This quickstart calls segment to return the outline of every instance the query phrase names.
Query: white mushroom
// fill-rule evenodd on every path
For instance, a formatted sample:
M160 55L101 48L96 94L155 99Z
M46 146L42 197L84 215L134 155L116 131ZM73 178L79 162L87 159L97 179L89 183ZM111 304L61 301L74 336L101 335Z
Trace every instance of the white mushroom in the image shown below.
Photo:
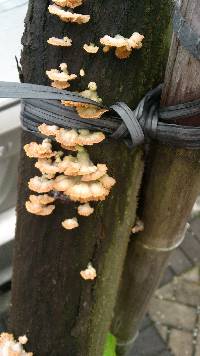
M80 216L84 216L87 217L93 214L94 210L95 209L91 207L89 203L84 203L86 204L80 205L78 207L78 213Z
M62 225L65 229L70 230L77 228L79 225L77 219L78 218L73 217L75 218L69 219L67 219L62 222Z
M95 44L91 43L88 45L89 44L84 44L83 49L88 53L92 54L96 54L98 52L99 48L98 46L95 46Z
M85 280L94 280L97 276L97 274L95 268L91 265L93 264L89 263L86 269L80 272L81 277Z

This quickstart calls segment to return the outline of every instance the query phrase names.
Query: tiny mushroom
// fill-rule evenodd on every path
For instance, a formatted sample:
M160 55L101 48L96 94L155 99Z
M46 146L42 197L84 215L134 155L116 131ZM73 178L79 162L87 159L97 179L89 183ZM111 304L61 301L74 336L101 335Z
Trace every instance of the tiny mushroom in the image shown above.
M109 51L111 47L116 47L115 53L118 58L121 59L125 59L129 57L132 52L133 49L140 49L142 46L142 42L144 38L145 37L137 32L134 32L131 36L130 38L125 38L119 34L114 37L113 37L106 35L102 38L100 39L100 43L104 46L103 50L105 53Z
M49 5L48 9L50 13L59 17L61 21L66 22L76 23L80 24L84 24L90 21L90 15L86 15L74 13L70 11L66 11L64 10L60 7L54 4L53 5Z
M65 89L69 87L70 87L70 85L69 81L73 80L77 78L77 75L75 74L69 74L66 63L61 63L60 65L61 71L60 71L56 69L47 70L46 73L49 79L53 81L52 86L61 89ZM61 86L59 85L56 84L61 84Z
M137 217L134 227L132 229L132 233L134 234L144 231L144 223L138 218Z
M6 333L1 333L0 336L0 355L5 356L33 356L33 353L29 352L27 352L24 350L22 345L26 344L27 340L28 341L26 336L22 336L18 338L18 341L15 341L14 337L12 334Z
M60 172L59 163L60 165L61 160L62 152L57 152L55 156L55 159L53 160L50 158L39 158L35 165L35 167L39 169L42 174L46 174L48 179L49 178L50 178L55 175L55 174Z
M66 36L61 39L54 37L49 38L47 41L47 43L54 46L69 47L72 45L72 40Z
M94 280L97 276L97 274L95 268L91 265L93 264L89 263L86 269L80 272L81 277L85 280Z
M83 47L84 50L88 53L92 54L96 54L98 52L99 48L97 45L96 47L94 43L90 43L88 46L88 44L84 44Z
M81 68L80 71L80 76L83 77L85 76L85 72L83 68Z
M67 230L71 230L77 228L79 225L76 217L75 217L71 219L67 219L62 222L62 226Z
M78 207L78 213L80 216L84 216L87 217L93 214L94 210L95 209L91 207L89 203L84 203L86 204L80 205Z
M54 3L59 6L64 7L74 8L79 6L82 5L83 1L84 0L53 0Z

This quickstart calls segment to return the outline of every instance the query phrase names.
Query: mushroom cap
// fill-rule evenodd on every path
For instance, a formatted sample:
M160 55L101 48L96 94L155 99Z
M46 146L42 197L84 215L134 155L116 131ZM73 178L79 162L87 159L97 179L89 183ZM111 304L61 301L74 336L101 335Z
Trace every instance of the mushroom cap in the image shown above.
M46 139L44 140L43 140L41 144L39 144L36 142L32 142L28 144L25 145L24 148L25 151L27 156L31 158L49 158L55 156L55 152L52 151L52 146L50 140Z
M89 263L86 269L80 272L81 277L85 280L94 280L97 276L97 274L95 268L91 265L93 264Z
M90 18L90 15L85 15L81 14L73 13L69 11L65 11L60 7L54 4L53 5L49 5L48 9L50 13L57 16L64 22L70 22L74 23L83 24L89 22Z
M44 174L49 175L50 179L52 175L54 176L55 174L59 172L58 162L54 162L50 159L44 158L39 158L37 162L35 163L35 167L39 169L42 174Z
M59 177L58 175L54 181L53 188L53 189L57 191L65 192L66 191L74 185L76 184L77 180L77 178L76 177L70 178L64 175L59 175Z
M81 180L86 182L90 181L94 181L99 179L106 174L108 168L107 167L105 164L97 164L97 170L95 172L88 174L84 175L81 179Z
M112 177L111 177L107 174L104 175L104 176L99 179L101 183L102 183L105 188L110 190L116 183L116 180Z
M40 193L47 193L53 190L54 182L54 180L52 179L48 179L44 176L38 177L40 176L36 176L32 178L31 178L28 183L28 186L30 190Z
M71 74L69 75L68 73L64 72L60 72L59 70L55 69L50 69L52 70L47 70L46 73L49 79L56 82L58 81L59 82L67 82L71 80L73 80L77 78L77 75L75 74Z
M72 40L66 36L67 37L63 37L62 39L54 37L49 38L47 41L47 43L52 45L54 46L69 47L72 45Z
M80 205L78 207L78 213L80 216L84 216L87 217L93 214L94 210L95 209L91 207L89 203L84 203L86 204Z
M65 229L70 230L71 230L78 227L79 225L76 217L75 217L71 219L67 219L62 222L62 225Z
M51 214L55 208L55 205L47 205L35 203L30 201L26 201L25 205L26 207L26 209L29 213L37 215L46 216Z
M51 203L55 201L55 198L48 195L48 194L45 194L41 195L30 195L29 198L30 202L34 203L35 204L45 205Z
M74 129L67 129L61 128L61 130L60 128L56 134L56 141L62 145L70 147L71 146L76 146L78 143L78 132Z
M44 123L38 126L39 133L40 131L43 135L50 136L55 136L57 131L59 130L59 127L55 125L48 125Z
M93 54L96 54L98 52L99 48L98 46L95 46L95 44L91 43L88 45L89 44L85 44L84 43L83 48L87 53Z

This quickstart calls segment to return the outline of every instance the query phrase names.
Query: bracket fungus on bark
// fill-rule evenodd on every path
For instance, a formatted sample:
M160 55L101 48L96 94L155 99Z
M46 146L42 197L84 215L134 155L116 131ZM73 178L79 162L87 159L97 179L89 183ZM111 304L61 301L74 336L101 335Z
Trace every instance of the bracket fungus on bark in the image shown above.
M50 215L53 211L55 209L55 205L47 205L55 201L55 199L46 194L42 195L30 195L29 200L30 201L26 201L25 205L28 212L32 214L44 216Z
M64 10L60 7L54 4L53 5L49 5L48 9L50 13L59 17L61 21L66 22L68 22L80 24L84 24L90 21L90 15L88 15L78 14L70 11L66 11Z
M24 148L25 151L27 156L31 158L50 158L54 156L55 154L56 153L52 151L52 145L50 140L48 139L44 139L41 144L39 144L36 142L32 142L28 144L25 145Z
M6 333L1 333L0 336L0 355L5 356L33 356L33 353L31 352L27 352L23 349L23 345L27 343L28 340L26 336L25 335L18 338L18 341L15 341L14 337L12 334Z
M106 53L109 52L112 47L115 47L115 55L120 59L125 59L129 57L133 50L134 49L140 49L142 46L142 42L144 38L145 37L137 32L134 32L131 36L130 38L125 38L119 34L114 37L107 35L100 39L100 43L104 46L103 50L105 54Z
M66 36L61 39L60 38L52 37L47 40L47 43L54 46L68 47L72 46L72 40Z
M104 113L108 111L108 109L104 108L99 108L99 107L92 104L88 104L79 102L67 101L62 101L62 102L65 106L74 107L76 108L77 112L81 118L90 119L97 119L101 117ZM97 90L97 86L95 82L90 82L88 85L88 89L84 90L78 94L88 99L90 99L98 103L102 103L102 99L98 96Z
M74 8L79 6L82 5L82 4L84 0L53 0L54 3L59 6L64 7Z
M91 265L93 264L89 263L86 269L81 271L80 273L81 277L85 280L94 280L97 276L97 274L95 268Z
M78 213L80 216L84 216L87 217L93 214L94 210L95 209L91 207L89 203L84 203L86 204L79 205L77 211L78 209Z
M75 217L71 219L67 219L62 222L62 226L67 230L71 230L78 227L79 226L78 221L76 217Z
M94 44L95 43L91 43L88 45L89 44L85 44L84 43L83 48L86 52L91 54L95 54L99 51L99 47Z
M56 69L47 70L46 73L49 79L52 80L51 86L60 89L65 89L69 87L70 87L70 85L69 81L74 80L78 77L77 76L76 74L69 74L66 63L61 63L60 66L61 71L60 71Z

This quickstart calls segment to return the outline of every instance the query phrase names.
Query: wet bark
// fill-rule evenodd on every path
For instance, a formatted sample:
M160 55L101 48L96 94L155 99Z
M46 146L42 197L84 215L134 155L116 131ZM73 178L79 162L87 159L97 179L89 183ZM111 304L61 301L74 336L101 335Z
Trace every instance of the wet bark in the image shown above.
M183 235L186 223L196 198L200 190L200 168L199 164L200 154L199 150L178 149L160 144L153 144L148 166L146 170L143 185L143 199L140 212L145 228L138 236L134 236L130 242L127 255L115 312L115 317L113 323L113 333L118 337L118 355L124 355L131 345L140 324L147 310L149 302L159 282L166 265L167 260L171 252L166 250L177 244ZM173 35L172 43L168 62L161 104L166 106L185 102L199 98L200 94L200 62L191 56L180 44L175 35ZM182 13L194 29L200 34L200 10L198 0L183 0L182 5ZM199 117L184 120L188 124L194 124L199 123ZM184 121L177 119L177 125Z
M94 215L86 219L79 218L80 227L70 233L61 227L61 221L75 213L74 204L66 205L58 202L54 215L47 217L38 217L28 214L23 206L29 194L27 182L36 172L33 161L26 157L22 148L19 172L19 189L17 209L17 222L12 291L12 307L10 329L17 335L27 334L30 342L28 348L39 356L49 355L64 356L102 356L106 335L109 329L115 300L128 243L131 228L134 222L137 203L137 196L143 169L143 149L129 150L124 143L108 140L89 150L93 161L107 163L110 173L116 178L117 183L110 196L105 202L96 204ZM133 106L145 92L162 80L166 54L166 36L169 20L169 1L162 4L158 1L145 0L141 1L124 0L120 1L112 0L105 1L89 0L76 11L91 15L91 23L84 25L67 24L60 22L58 18L48 14L47 9L50 1L30 0L25 25L25 30L22 41L23 49L21 60L24 82L50 84L45 74L46 69L57 68L61 62L67 62L70 73L78 73L81 68L85 70L86 76L72 85L71 90L84 89L90 81L96 81L99 94L106 104L111 104L120 99ZM145 34L145 44L143 50L137 51L126 61L119 61L112 52L106 55L99 51L96 56L89 55L81 49L83 44L91 42L98 43L98 39L105 34L113 35L120 33L129 37L135 30ZM73 47L64 49L54 48L46 44L46 40L51 36L62 37L67 34L73 41ZM80 277L80 270L85 269L90 260L95 266L98 276L94 282L83 281ZM22 145L35 139L34 135L22 132Z

